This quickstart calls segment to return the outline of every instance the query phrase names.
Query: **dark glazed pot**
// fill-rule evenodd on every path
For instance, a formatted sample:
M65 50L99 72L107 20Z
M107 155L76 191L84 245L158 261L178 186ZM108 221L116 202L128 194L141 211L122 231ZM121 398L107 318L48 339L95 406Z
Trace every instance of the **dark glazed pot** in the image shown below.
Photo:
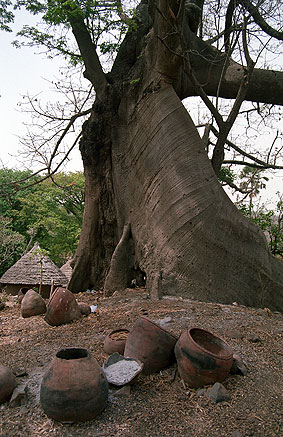
M233 352L229 345L223 340L212 333L198 328L192 328L181 335L175 347L175 354L177 361L179 373L182 379L191 387L201 387L205 385L223 381L229 375L233 360Z
M0 404L1 404L9 400L12 394L14 389L17 385L15 376L14 375L11 370L7 367L6 366L0 365Z
M167 331L157 324L145 317L140 317L135 323L128 336L125 347L124 356L137 359L144 363L143 373L150 374L161 370L171 365L175 361L174 352L174 347L178 338Z
M60 422L79 422L93 419L103 411L106 406L108 398L108 383L102 369L97 362L89 353L86 349L74 348L67 348L59 351L51 363L42 380L40 391L40 401L43 409L48 417L52 418Z
M117 352L121 355L125 354L124 353L126 341L129 333L130 332L126 329L118 329L113 331L112 331L105 337L104 342L104 351L108 354L110 355Z

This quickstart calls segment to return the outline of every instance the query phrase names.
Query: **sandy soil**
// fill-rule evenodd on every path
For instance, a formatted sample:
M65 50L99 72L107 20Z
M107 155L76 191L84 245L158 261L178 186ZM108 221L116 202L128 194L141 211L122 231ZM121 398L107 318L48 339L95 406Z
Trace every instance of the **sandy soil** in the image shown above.
M0 436L57 436L133 436L192 436L196 437L243 436L279 436L283 432L282 419L282 351L283 317L281 313L272 313L268 310L247 308L240 306L198 302L179 298L166 298L159 301L151 301L144 289L127 290L121 295L99 300L99 315L92 314L70 324L52 327L47 324L42 315L26 319L21 317L21 313L15 297L2 296L6 301L6 308L0 312L0 364L10 367L17 376L18 383L27 385L27 395L21 405L12 407L7 403L0 405ZM178 335L191 326L197 326L209 330L222 337L229 343L235 353L241 356L248 369L247 376L231 375L222 383L232 396L230 401L216 404L197 394L197 390L189 388L182 383L178 375L174 378L176 365L157 374L140 376L128 395L116 396L115 390L111 389L108 405L102 414L93 421L75 424L62 424L49 419L42 410L39 400L39 386L47 365L59 349L72 346L87 348L102 366L107 357L103 350L103 341L109 330L120 328L130 328L140 315L146 315L153 320L161 323L167 330ZM78 300L96 305L98 292L79 294Z

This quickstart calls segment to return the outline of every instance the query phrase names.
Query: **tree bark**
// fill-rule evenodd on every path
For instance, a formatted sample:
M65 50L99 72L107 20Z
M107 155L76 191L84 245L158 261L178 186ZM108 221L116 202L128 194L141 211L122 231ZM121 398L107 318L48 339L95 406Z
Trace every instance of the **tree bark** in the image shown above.
M168 21L179 15L179 1L158 1L162 15L158 19L155 31L145 35L149 27L145 26L139 37L127 35L120 57L124 78L119 71L119 61L114 64L112 75L113 84L107 86L99 102L94 105L92 116L84 128L81 149L86 174L86 204L82 232L74 263L74 272L68 287L75 292L91 287L97 288L105 285L106 295L127 286L136 275L146 275L146 285L152 297L158 298L164 295L182 295L193 299L258 306L265 306L271 309L283 309L283 265L269 253L264 234L238 211L219 184L196 128L180 99L194 93L188 78L183 75L181 57L175 53L178 38L174 33L168 38ZM195 54L198 79L207 91L215 94L220 73L223 69L224 58L214 51L215 64L212 59L210 50L202 63L199 54ZM236 64L231 64L225 73L220 89L223 97L235 97L242 78L242 72ZM260 100L260 85L253 83L249 95ZM172 51L164 44L164 38L171 45ZM173 6L170 14L164 4ZM127 61L127 49L132 52Z

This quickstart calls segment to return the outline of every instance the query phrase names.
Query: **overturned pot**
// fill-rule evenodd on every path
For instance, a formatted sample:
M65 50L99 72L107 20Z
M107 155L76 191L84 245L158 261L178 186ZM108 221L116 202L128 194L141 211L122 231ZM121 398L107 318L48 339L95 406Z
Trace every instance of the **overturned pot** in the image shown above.
M25 287L21 287L17 295L17 301L20 305L22 301L27 292L31 289L26 287Z
M125 347L124 356L137 359L144 363L143 373L150 374L161 370L171 365L175 361L174 352L174 347L177 341L177 337L167 331L157 324L146 317L143 316L136 321L127 338Z
M40 389L40 401L43 409L48 417L52 418L60 422L78 422L90 420L96 417L103 411L106 406L108 398L108 383L102 369L97 362L86 349L76 348L66 348L57 352L56 356L51 363L47 371L43 377Z
M44 318L45 321L52 326L58 326L62 324L65 324L82 317L82 314L80 310L77 302L72 292L65 288L61 287L57 287L54 291L49 300L45 317Z
M178 366L178 370L181 377L190 387L201 387L205 385L223 381L229 375L233 360L233 351L227 343L219 337L208 331L198 328L191 328L181 335L175 346L175 354Z
M126 341L127 339L129 334L129 330L125 329L117 329L112 331L105 337L104 342L104 351L108 354L110 355L117 352L121 355L125 354L124 353Z

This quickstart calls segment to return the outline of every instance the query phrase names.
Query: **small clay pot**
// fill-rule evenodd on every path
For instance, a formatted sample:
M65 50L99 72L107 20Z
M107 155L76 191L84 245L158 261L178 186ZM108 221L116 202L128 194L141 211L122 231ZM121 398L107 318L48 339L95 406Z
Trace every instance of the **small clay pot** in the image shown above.
M175 354L177 361L179 374L184 381L191 387L201 387L205 385L223 381L229 375L233 360L233 352L229 345L223 340L212 333L199 328L192 328L181 335L175 347Z
M20 289L17 296L17 300L20 305L25 295L30 289L26 287L24 287L20 288Z
M175 361L174 352L174 347L177 341L177 337L164 329L146 317L143 316L136 321L127 338L125 347L124 356L137 359L144 363L143 373L150 374L161 370L171 365Z
M14 375L11 370L7 367L6 366L0 365L0 404L1 404L9 400L12 394L14 389L17 385L15 376Z
M62 324L68 323L74 320L81 318L82 314L80 310L77 302L72 292L67 289L62 287L57 287L54 291L49 300L46 313L44 320L52 326L58 326Z
M51 363L43 378L40 389L40 401L43 409L48 417L52 418L60 422L80 422L93 419L99 415L105 408L108 400L108 383L102 369L97 362L86 349L76 348L67 348L59 351Z
M104 351L108 354L110 355L117 352L121 355L125 354L124 353L126 341L129 333L129 330L125 329L119 329L111 331L105 338L104 341Z
M80 310L82 315L88 316L91 313L91 309L89 305L83 302L78 302L78 306Z

